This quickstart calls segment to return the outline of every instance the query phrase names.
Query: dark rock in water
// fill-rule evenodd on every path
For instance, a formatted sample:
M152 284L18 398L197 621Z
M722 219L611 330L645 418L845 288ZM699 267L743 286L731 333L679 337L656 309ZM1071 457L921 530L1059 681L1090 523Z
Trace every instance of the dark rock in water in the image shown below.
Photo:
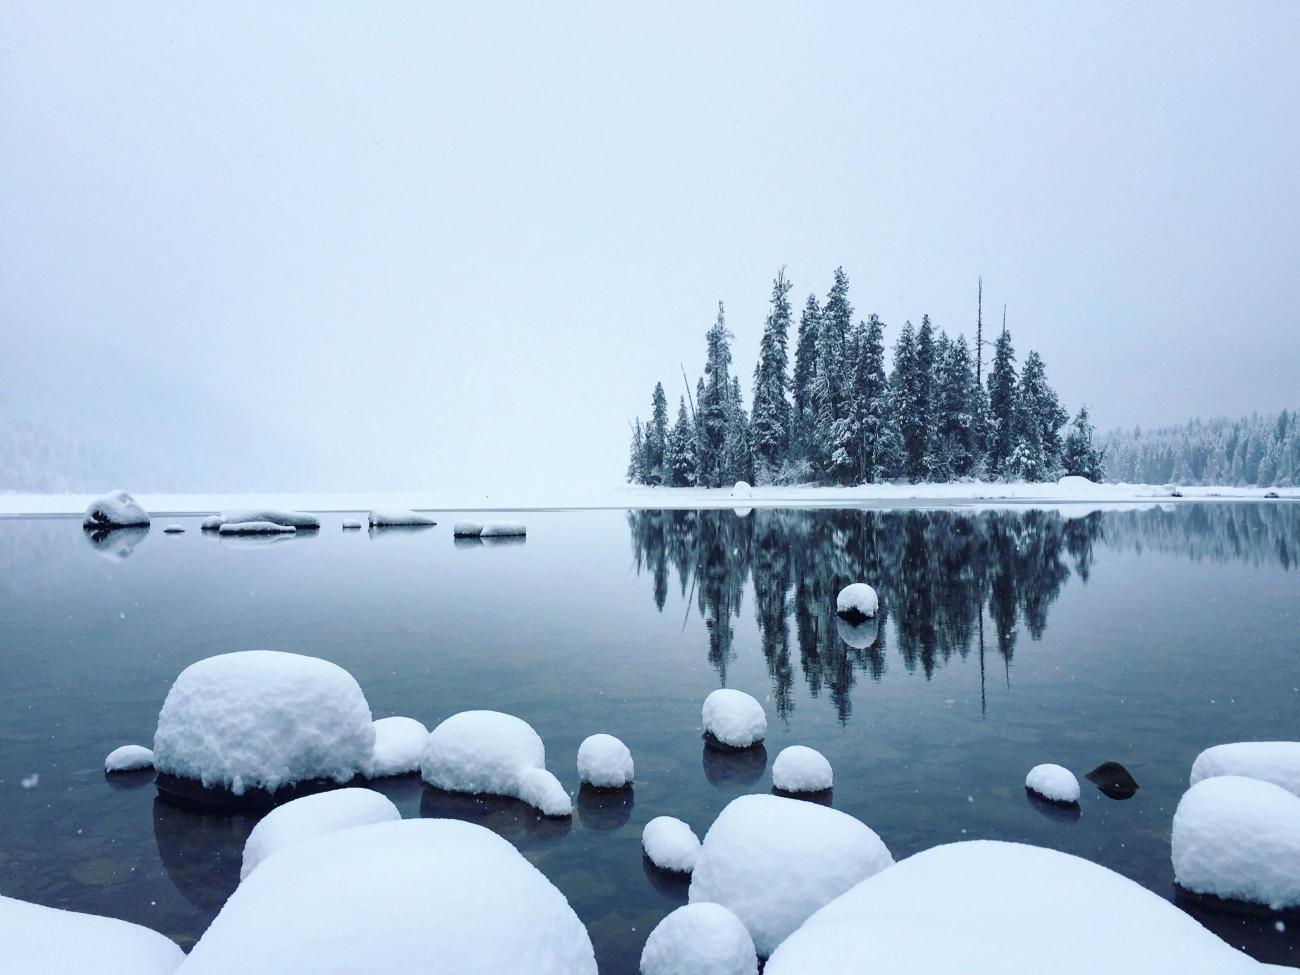
M1046 818L1054 821L1073 823L1078 821L1081 815L1081 810L1078 802L1063 803L1047 799L1026 786L1025 791L1032 808Z
M763 777L767 767L767 755L765 747L761 742L744 749L736 749L710 742L711 736L706 735L702 758L702 764L706 779L714 786L729 787L737 785L751 785Z
M117 772L104 772L104 779L107 785L114 790L125 791L131 791L152 785L155 778L155 771L151 766L146 768Z
M1175 904L1204 923L1202 917L1207 914L1230 915L1268 919L1300 920L1300 908L1287 908L1277 911L1265 904L1222 898L1215 895L1194 892L1174 883Z
M838 617L853 627L857 627L861 625L871 618L855 607L850 607L837 613Z
M633 786L629 785L618 789L598 789L583 783L577 794L576 807L579 819L586 828L599 832L615 830L625 825L630 820L634 802Z
M1131 798L1140 786L1124 766L1116 762L1105 762L1087 774L1086 778L1095 784L1100 791L1111 799L1124 800Z
M160 799L173 805L193 810L232 813L240 812L261 813L297 798L342 787L351 784L324 779L309 780L272 791L252 787L239 795L223 787L210 788L203 786L200 781L181 777L167 773L158 773L156 783Z

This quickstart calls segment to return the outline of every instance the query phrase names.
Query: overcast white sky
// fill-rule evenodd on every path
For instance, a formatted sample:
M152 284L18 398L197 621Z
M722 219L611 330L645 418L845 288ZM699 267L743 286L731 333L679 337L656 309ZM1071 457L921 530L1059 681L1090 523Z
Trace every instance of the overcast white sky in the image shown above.
M645 411L656 378L677 402L680 361L695 375L718 298L725 299L747 388L772 277L785 264L799 302L844 265L859 314L880 313L890 342L906 317L973 331L976 276L984 274L987 319L1005 302L1020 355L1036 346L1069 409L1086 399L1101 426L1294 407L1300 399L1300 190L1300 3L889 4L562 5L6 3L0 6L0 310L5 345L37 358L51 387L61 383L60 359L90 347L109 370L125 356L330 447L339 487L485 487L511 482L608 484L622 477L629 417Z

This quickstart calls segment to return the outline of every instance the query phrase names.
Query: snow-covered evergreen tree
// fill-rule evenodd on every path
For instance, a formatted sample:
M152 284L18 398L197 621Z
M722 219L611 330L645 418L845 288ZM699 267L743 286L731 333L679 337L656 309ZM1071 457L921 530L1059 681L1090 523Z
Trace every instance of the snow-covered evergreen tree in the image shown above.
M919 376L916 331L909 320L903 327L895 344L892 373L890 377L891 409L897 426L903 475L916 482L924 478L927 432L924 426L924 407L920 401L924 391Z
M877 315L872 314L867 323L858 322L852 341L854 353L852 374L848 391L848 412L852 419L850 456L854 480L858 483L878 482L888 476L895 448L893 427L890 423L889 390L885 372L885 355L882 324Z
M810 458L814 424L813 386L816 375L817 341L821 312L816 296L809 294L800 318L791 386L793 405L791 416L791 433L788 454L790 465L797 470L807 464Z
M1018 381L1015 366L1015 355L1010 333L1004 328L995 343L993 362L989 373L986 448L986 467L989 477L1007 476L1009 463L1014 446L1013 433Z
M635 422L629 448L629 461L625 479L632 483L643 484L648 483L648 474L646 462L646 454L641 421L638 416Z
M676 420L669 432L666 444L664 464L665 472L665 483L675 487L693 486L696 482L696 449L694 431L683 396L679 398L679 408Z
M789 384L787 347L791 316L789 293L791 285L781 269L773 283L770 311L766 320L754 376L752 420L752 443L756 483L766 484L772 482L785 464L790 440L791 409L787 394Z
M734 378L729 398L726 434L723 447L720 476L723 485L743 480L749 482L753 480L753 463L750 439L751 435L749 419L743 406L741 388L738 376Z
M1284 410L1277 414L1256 415L1235 419L1192 420L1183 425L1146 430L1111 431L1099 440L1106 453L1105 466L1108 479L1130 482L1164 484L1172 481L1187 484L1251 485L1285 487L1300 485L1300 427L1296 411Z
M849 281L841 266L834 272L834 281L820 316L816 347L816 370L812 390L815 421L811 457L814 469L823 479L839 482L852 471L846 451L851 434L845 408L846 374L850 368L848 343L853 309L848 299Z
M1094 429L1090 421L1086 404L1081 406L1070 427L1063 444L1062 465L1064 474L1081 476L1099 482L1104 478L1104 450L1098 449L1094 443Z
M942 351L938 368L935 417L938 445L934 452L939 462L931 475L939 480L973 476L978 463L977 418L976 384L970 352L965 336L959 336L955 342L942 335L940 344Z
M657 382L653 391L651 421L645 426L644 435L645 465L649 484L664 484L664 459L668 430L667 403L662 383Z
M730 418L732 398L732 384L729 369L731 361L730 342L733 336L726 327L724 305L720 300L717 319L706 335L707 353L703 386L697 405L697 439L699 446L699 483L713 488L724 484L723 455Z
M1043 362L1036 351L1031 351L1027 357L1018 384L1012 423L1012 455L1008 463L1008 475L1028 481L1055 480L1060 474L1060 428L1068 418L1047 382Z

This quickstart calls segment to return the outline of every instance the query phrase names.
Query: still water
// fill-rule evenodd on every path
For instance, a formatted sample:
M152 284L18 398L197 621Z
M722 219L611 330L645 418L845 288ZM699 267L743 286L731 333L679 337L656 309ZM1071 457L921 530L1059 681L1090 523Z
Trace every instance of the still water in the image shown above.
M102 757L119 743L150 743L157 712L175 674L199 658L239 648L289 649L330 659L356 675L376 716L411 715L431 726L455 711L489 707L523 716L546 741L549 768L574 789L577 744L597 730L620 736L636 756L636 787L624 796L577 792L573 821L546 820L515 800L482 800L426 790L416 776L374 783L409 816L451 816L479 822L509 839L564 892L588 928L603 972L634 972L644 938L659 919L686 900L686 886L645 865L638 842L643 824L661 813L686 819L701 836L731 798L771 788L770 763L782 746L803 742L824 752L835 768L832 805L869 823L899 858L943 842L990 837L1046 845L1107 865L1187 909L1224 938L1261 959L1300 966L1300 922L1214 913L1176 898L1169 858L1170 821L1197 752L1220 741L1300 738L1300 504L1212 503L1112 512L959 509L529 512L526 544L453 544L450 521L424 531L340 532L341 515L324 517L322 531L269 542L228 541L198 532L198 519L175 519L189 531L88 540L75 519L0 520L0 894L144 923L190 947L234 888L251 816L198 814L159 802L149 778L105 778ZM719 755L701 742L700 703L718 685L742 688L766 703L770 727L765 749ZM1022 786L1026 770L1039 762L1058 762L1078 772L1085 792L1077 816L1031 802ZM862 579L879 589L883 611L875 632L845 632L831 611L838 587ZM1105 797L1081 776L1105 761L1122 762L1141 786L1124 802ZM934 924L953 909L936 890Z

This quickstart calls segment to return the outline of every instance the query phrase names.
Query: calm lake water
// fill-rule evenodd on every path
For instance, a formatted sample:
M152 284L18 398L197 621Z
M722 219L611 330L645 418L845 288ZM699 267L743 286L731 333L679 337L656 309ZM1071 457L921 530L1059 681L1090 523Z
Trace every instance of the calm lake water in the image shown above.
M621 736L636 756L636 788L624 797L578 793L573 821L546 820L518 802L454 796L425 789L417 776L374 783L409 816L450 816L477 821L508 838L564 892L588 928L603 972L634 972L645 937L661 917L686 900L686 886L645 866L638 841L645 822L662 813L686 819L701 836L731 798L771 788L770 763L783 746L802 742L823 751L835 767L834 806L869 823L899 858L936 844L982 837L1055 847L1106 865L1174 901L1169 823L1197 752L1225 740L1300 739L1300 503L1200 504L1127 512L927 509L712 512L530 511L526 544L453 545L450 515L429 531L341 532L339 516L325 516L321 532L273 542L226 541L198 532L198 519L162 519L146 536L89 542L75 519L0 520L0 894L145 923L189 948L234 888L251 817L191 813L160 802L148 777L105 779L102 757L119 743L150 743L158 710L175 675L196 659L239 648L285 649L320 656L349 669L363 686L375 716L411 715L431 726L455 711L489 707L523 716L544 738L550 768L573 789L578 742L598 730ZM700 703L723 683L764 700L771 724L765 749L724 756L701 742ZM1300 924L1215 913L1178 901L1219 935L1262 959L1300 966ZM1085 790L1077 817L1031 802L1022 786L1028 768L1049 760L1076 770ZM843 632L831 610L838 587L861 579L876 585L883 603L878 633ZM1106 760L1124 763L1141 787L1128 801L1109 799L1081 777ZM935 891L935 925L955 906ZM190 529L177 537L160 532L172 520Z

